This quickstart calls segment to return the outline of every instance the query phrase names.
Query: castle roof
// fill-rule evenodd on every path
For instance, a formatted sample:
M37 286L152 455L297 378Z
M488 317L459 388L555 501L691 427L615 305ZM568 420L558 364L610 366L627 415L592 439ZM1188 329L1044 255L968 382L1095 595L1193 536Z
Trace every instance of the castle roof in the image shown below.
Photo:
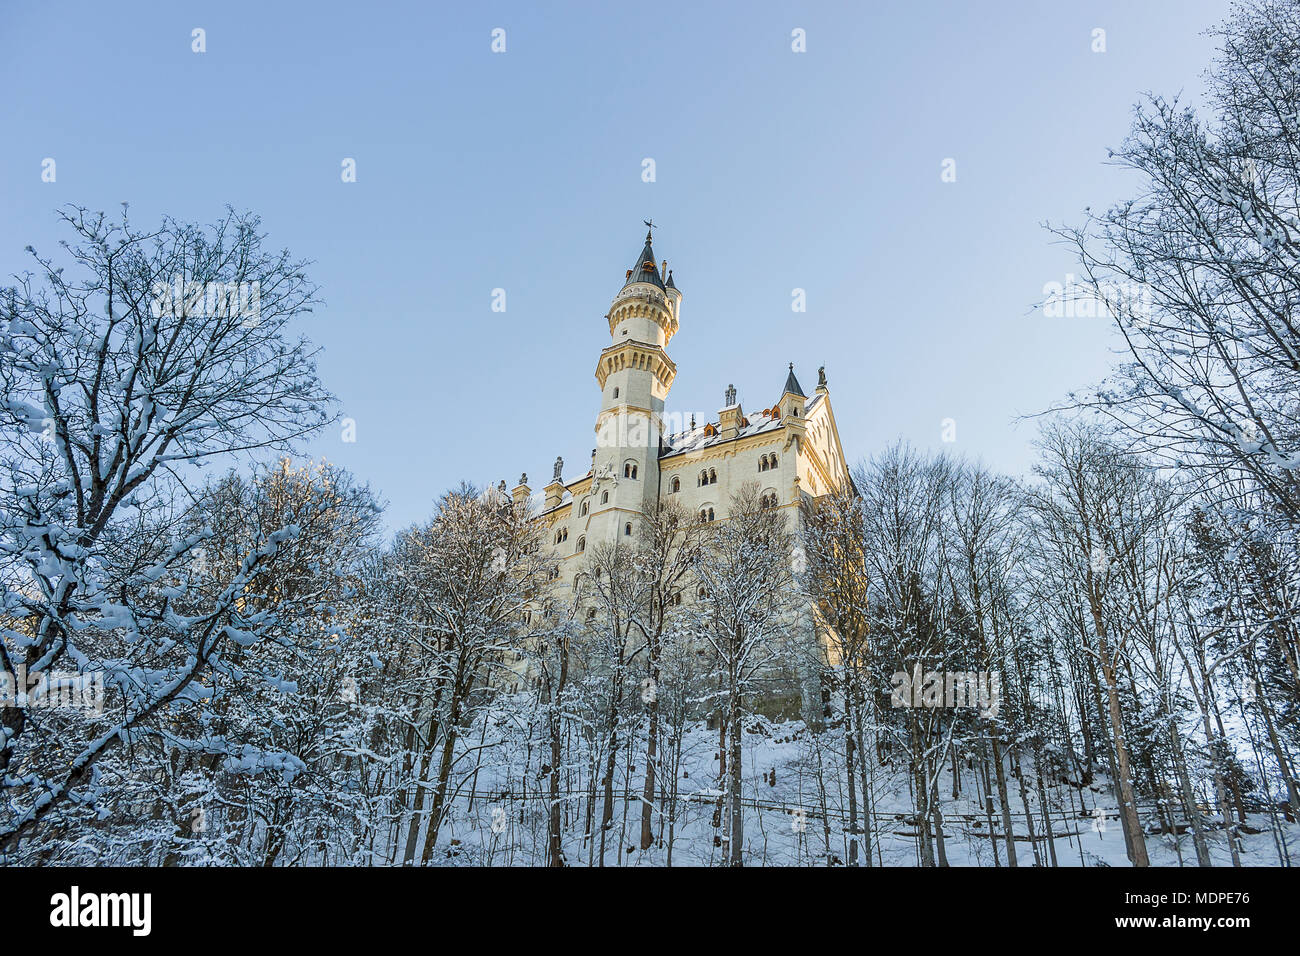
M797 395L801 397L807 397L799 383L793 371L793 363L789 364L789 373L784 386L783 394L787 393Z
M652 235L648 230L643 249L627 274L624 287L637 282L645 282L656 286L660 289L667 289L655 260L655 254L652 248Z

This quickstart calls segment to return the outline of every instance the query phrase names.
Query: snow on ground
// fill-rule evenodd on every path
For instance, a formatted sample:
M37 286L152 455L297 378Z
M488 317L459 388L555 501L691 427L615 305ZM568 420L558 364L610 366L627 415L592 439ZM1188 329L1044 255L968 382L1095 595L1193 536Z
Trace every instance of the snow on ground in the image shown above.
M834 735L813 736L798 722L769 725L772 736L745 734L745 864L751 866L821 866L842 864L848 860L847 805L842 756L830 752ZM474 799L466 792L456 800L434 858L441 865L541 865L545 860L545 779L539 779L536 762L540 748L533 742L530 778L524 786L527 750L520 748L501 761L507 742L485 759L474 783ZM672 866L717 865L725 861L725 846L715 845L714 810L717 800L717 732L700 724L685 735L676 814L670 822L657 802L654 822L656 845L639 850L641 765L629 774L621 759L613 825L605 835L605 866L663 866L669 863L668 835L672 822ZM1089 788L1049 788L1056 859L1059 866L1129 866L1114 796L1100 777ZM993 811L996 849L972 772L962 773L963 793L954 799L950 771L940 777L945 849L950 866L984 866L1007 865L1000 813ZM918 866L916 828L909 822L912 806L906 772L875 767L873 793L876 823L871 865ZM588 797L582 790L562 796L567 810L565 858L572 865L600 864L599 827L592 842L581 838ZM1031 795L1038 851L1030 841L1016 781L1008 778L1019 866L1050 865L1035 793ZM1147 834L1148 851L1154 866L1196 866L1191 830L1182 835ZM1243 866L1279 866L1279 851L1268 817L1259 814L1248 821L1258 833L1244 835ZM1224 833L1212 829L1208 835L1214 865L1232 865ZM1300 847L1300 824L1282 829L1287 848ZM824 809L817 781L819 740L826 794Z

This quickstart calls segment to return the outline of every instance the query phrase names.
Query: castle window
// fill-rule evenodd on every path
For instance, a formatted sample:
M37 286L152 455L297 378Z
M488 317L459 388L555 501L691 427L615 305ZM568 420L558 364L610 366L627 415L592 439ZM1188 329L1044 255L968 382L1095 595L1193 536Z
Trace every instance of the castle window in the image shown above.
M699 519L701 523L713 522L715 520L714 509L711 507L706 506L699 511Z
M626 523L624 532L625 536L631 536L632 532L632 523Z
M700 487L708 484L708 473L706 469L700 473L697 483Z
M769 456L770 460L770 468L776 469L778 463L777 454L773 453Z
M778 502L777 496L775 492L763 494L760 501L760 507L764 509L774 508L777 506Z
M629 462L624 465L624 478L636 479L638 474L637 464Z
M676 493L680 492L680 478L674 477L670 484L670 493Z
M613 391L613 398L616 399L619 397L620 391L618 387L615 387Z
M708 598L708 592L705 586L702 585L698 587L697 594L697 598L701 600Z
M608 491L602 493L601 503L604 504L608 503L609 495Z
M578 538L576 549L576 553L580 553L585 551L585 536Z
M710 468L709 472L708 483L713 484L717 483L717 477L716 470Z
M589 509L589 501L584 500L580 507L580 516L587 516Z
M682 592L678 591L673 593L671 600L672 605L676 606L680 606L682 602Z
M586 619L589 621L594 621L597 612L595 608L587 608Z
M758 469L760 472L768 470L768 459L766 455L761 456Z

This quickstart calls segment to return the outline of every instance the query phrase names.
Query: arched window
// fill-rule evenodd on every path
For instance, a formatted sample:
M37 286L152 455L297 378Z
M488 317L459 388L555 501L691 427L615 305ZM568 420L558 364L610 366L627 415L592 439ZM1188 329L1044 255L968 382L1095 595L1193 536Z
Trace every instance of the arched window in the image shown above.
M777 454L773 453L769 456L770 460L770 468L776 469L778 463Z
M775 492L765 493L761 498L760 505L762 509L774 508L778 505L777 496Z
M671 481L670 486L670 493L680 493L680 480L678 477L674 477Z
M708 474L706 469L700 473L697 483L697 485L702 486L708 484Z
M632 462L627 462L624 467L624 478L637 479L638 469L636 464Z
M585 536L578 538L576 549L576 553L580 553L585 551Z
M708 597L708 592L706 586L700 585L697 590L697 598L702 600Z
M604 504L608 503L609 495L608 491L602 493L601 503Z
M613 398L616 399L620 396L620 391L618 387L615 387L613 391Z
M589 501L585 500L580 504L580 517L588 515L589 507Z
M588 608L586 615L586 619L590 621L594 620L597 612L595 608Z
M630 522L625 524L624 532L625 536L631 536L632 532L632 525Z
M672 597L671 602L674 606L680 606L682 602L682 591L678 591L673 593Z
M699 513L699 519L701 523L713 522L715 520L714 509L710 506L704 506Z
M758 471L762 472L768 470L768 459L766 455L762 455L760 459Z
M710 468L708 483L713 484L717 483L717 477L716 470Z

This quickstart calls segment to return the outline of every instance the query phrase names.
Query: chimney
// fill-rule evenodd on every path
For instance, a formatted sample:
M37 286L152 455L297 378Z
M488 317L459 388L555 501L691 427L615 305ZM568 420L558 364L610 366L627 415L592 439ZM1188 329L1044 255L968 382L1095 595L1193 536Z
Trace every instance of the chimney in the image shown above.
M520 478L519 484L512 490L511 495L514 502L519 503L527 503L530 497L531 490L527 483L527 476L525 472Z
M737 400L735 385L729 385L725 395L726 406L719 413L719 435L724 439L734 438L739 434L743 420L743 412Z

